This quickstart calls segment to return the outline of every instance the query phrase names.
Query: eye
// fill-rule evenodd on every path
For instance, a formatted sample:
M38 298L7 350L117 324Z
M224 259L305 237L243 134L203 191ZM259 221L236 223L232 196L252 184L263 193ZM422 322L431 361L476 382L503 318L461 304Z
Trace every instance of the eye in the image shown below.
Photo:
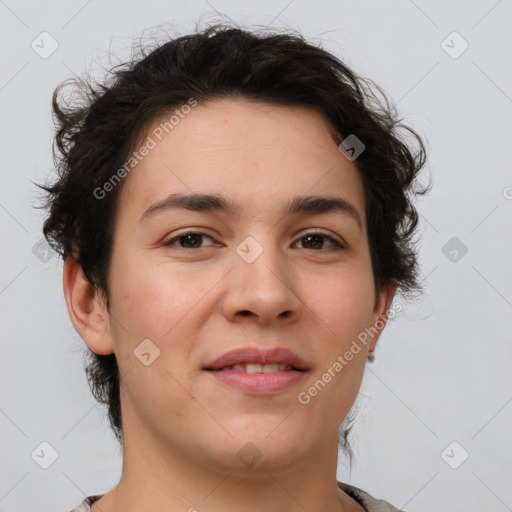
M176 246L183 249L198 249L204 247L201 242L206 238L213 240L210 236L200 232L191 232L183 233L170 239L163 244L165 246ZM306 247L302 247L302 248L315 250L323 248L324 244L326 240L336 248L342 249L346 248L345 245L340 242L333 237L321 232L315 232L306 233L306 234L299 238L297 242L306 242Z
M208 238L211 240L213 239L207 235L203 233L197 232L186 232L188 233L183 233L170 239L163 244L165 246L169 246L176 245L180 248L188 249L201 248L201 242L204 237ZM184 244L186 245L179 245ZM178 244L175 243L178 242Z
M304 235L298 239L298 242L302 241L306 241L307 247L303 248L309 249L320 246L323 246L323 240L327 240L336 247L340 249L344 249L345 247L344 245L333 237L321 232L311 232Z

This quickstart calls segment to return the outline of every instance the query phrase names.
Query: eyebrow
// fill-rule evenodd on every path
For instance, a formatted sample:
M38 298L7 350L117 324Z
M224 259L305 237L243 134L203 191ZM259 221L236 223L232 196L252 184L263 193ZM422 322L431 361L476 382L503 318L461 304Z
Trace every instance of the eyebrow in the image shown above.
M153 204L146 209L138 221L141 222L160 213L166 212L177 209L185 209L193 211L208 213L210 212L231 214L235 215L243 209L241 205L219 194L183 193L173 193L164 199ZM329 213L343 213L355 220L362 232L362 219L356 207L348 201L338 196L306 195L293 197L280 213L282 217L300 214L315 215Z

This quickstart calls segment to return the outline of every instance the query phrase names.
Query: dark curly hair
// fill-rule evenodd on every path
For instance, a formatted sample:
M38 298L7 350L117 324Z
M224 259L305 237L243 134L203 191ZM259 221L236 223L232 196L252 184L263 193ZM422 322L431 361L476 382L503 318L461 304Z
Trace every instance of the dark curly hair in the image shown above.
M44 208L49 210L42 230L50 246L63 257L76 257L88 281L109 302L108 272L112 250L115 212L123 182L99 200L93 191L101 187L124 165L149 123L158 116L184 104L193 97L200 105L219 98L240 97L282 106L301 106L315 109L327 118L338 143L353 133L366 147L354 162L363 179L369 244L376 292L391 284L396 284L398 293L407 295L422 291L414 236L419 216L412 202L413 194L426 194L430 185L422 189L415 187L417 175L426 162L425 146L418 134L404 124L382 90L373 82L358 76L336 57L322 48L307 42L300 34L265 31L248 31L237 26L219 23L188 35L170 39L154 48L141 46L139 56L112 68L101 84L86 77L65 80L54 90L52 104L56 131L53 154L58 176L53 184L39 185L45 192ZM86 371L91 391L98 401L107 405L109 421L118 440L123 443L120 398L120 375L115 355L99 355L89 351ZM71 86L71 95L66 101L62 95ZM348 429L343 436L346 444Z

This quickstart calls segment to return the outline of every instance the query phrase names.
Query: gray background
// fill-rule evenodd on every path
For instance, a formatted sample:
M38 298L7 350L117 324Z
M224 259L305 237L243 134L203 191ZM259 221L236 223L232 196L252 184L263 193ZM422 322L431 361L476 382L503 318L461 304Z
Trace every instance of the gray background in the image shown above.
M154 25L169 21L179 35L190 32L198 19L221 21L216 10L241 24L294 28L339 56L358 71L384 87L408 122L428 140L433 191L417 205L421 213L421 260L427 295L388 325L378 345L375 362L367 364L358 419L352 438L357 463L351 472L340 462L338 477L411 512L512 511L512 386L512 340L510 324L512 301L510 254L512 247L512 58L512 1L308 1L300 0L235 2L230 0L144 1L30 1L0 0L0 38L2 61L0 76L0 122L1 166L0 213L2 252L0 276L1 339L2 343L0 419L1 449L0 511L67 511L89 494L102 493L114 486L120 474L121 457L103 411L91 397L82 368L83 344L70 323L62 294L62 263L40 245L42 212L33 208L39 194L31 181L41 182L52 169L50 99L55 86L74 72L80 74L107 50L126 57L133 37ZM45 59L39 54L52 48L50 38L39 35L45 30L58 44L57 50ZM48 442L59 456L46 470L39 465L51 462L51 451L41 442ZM465 41L470 45L460 56Z

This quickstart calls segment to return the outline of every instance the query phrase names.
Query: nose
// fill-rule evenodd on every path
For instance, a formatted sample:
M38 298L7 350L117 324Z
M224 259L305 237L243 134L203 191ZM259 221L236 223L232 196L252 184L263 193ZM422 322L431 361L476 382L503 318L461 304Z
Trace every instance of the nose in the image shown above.
M300 315L302 303L296 292L298 277L291 266L285 260L284 255L279 253L279 249L265 246L261 243L257 245L253 239L252 244L239 246L239 251L234 253L234 267L228 274L228 287L223 304L223 310L225 317L231 321L251 321L263 325L290 323L296 322ZM248 249L247 254L253 251L261 252L254 260L245 257L243 249Z

